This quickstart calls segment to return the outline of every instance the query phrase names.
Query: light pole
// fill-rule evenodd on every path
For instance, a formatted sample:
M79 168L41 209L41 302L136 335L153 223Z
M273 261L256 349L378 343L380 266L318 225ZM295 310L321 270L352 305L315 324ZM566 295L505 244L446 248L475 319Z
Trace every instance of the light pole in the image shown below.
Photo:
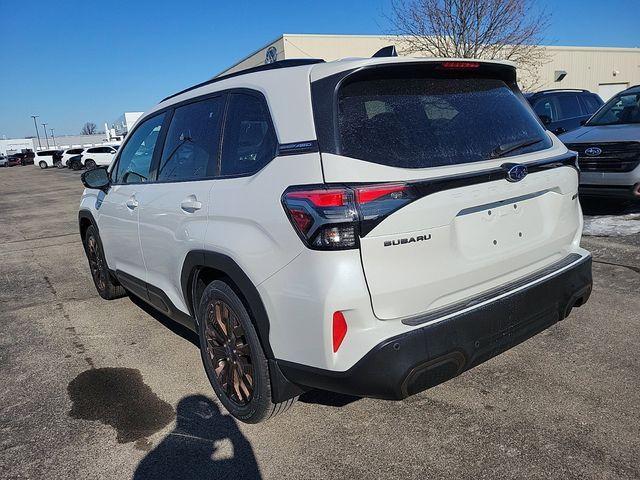
M53 146L56 147L54 132L54 130L52 127L50 130L51 133Z
M42 148L40 140L39 133L37 125L36 120L39 116L35 115L31 115L34 121L34 126L36 131L38 142L38 146L40 150Z
M47 144L47 148L50 148L48 140L46 128L47 124L45 123L42 124L44 130L46 142Z

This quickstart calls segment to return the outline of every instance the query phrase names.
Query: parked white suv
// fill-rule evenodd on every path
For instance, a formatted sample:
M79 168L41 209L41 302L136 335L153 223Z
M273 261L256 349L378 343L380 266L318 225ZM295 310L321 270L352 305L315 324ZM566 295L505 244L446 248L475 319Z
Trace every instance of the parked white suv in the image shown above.
M38 165L42 169L56 166L60 162L63 157L63 152L60 150L49 150L45 151L37 151L36 156L34 163Z
M109 166L113 160L117 150L117 146L101 146L88 148L82 153L81 161L85 168L89 170L96 168L96 166Z
M76 148L71 148L64 151L62 156L61 163L63 167L68 167L73 169L78 170L82 168L82 162L81 158L85 148L74 147Z
M129 292L199 333L204 368L221 402L239 420L255 423L287 408L298 394L311 388L385 399L402 399L451 378L549 327L586 301L591 291L591 256L580 244L582 226L575 155L542 126L517 87L515 68L511 63L404 58L373 58L321 63L314 61L284 61L215 79L169 97L143 116L126 138L112 166L86 172L78 222L95 284L101 297L111 299Z

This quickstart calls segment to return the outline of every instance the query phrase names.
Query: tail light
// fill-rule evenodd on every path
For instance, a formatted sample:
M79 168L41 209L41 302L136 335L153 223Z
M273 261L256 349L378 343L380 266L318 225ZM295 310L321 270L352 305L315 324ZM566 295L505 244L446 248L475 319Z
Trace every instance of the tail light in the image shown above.
M284 207L296 231L309 248L322 250L337 250L355 248L359 246L359 236L367 233L388 215L415 199L410 185L402 183L386 184L361 185L350 187L330 187L326 186L312 187L292 187L286 190L282 199Z

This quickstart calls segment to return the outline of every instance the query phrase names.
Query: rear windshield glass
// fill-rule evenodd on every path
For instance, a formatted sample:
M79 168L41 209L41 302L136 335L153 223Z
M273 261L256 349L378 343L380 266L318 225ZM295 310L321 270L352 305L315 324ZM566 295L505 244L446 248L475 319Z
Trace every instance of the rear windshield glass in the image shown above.
M488 160L497 156L511 156L549 148L552 143L543 128L524 101L502 80L486 78L377 78L356 81L341 87L338 99L338 122L340 154L359 159L386 165L405 168L420 168L450 165ZM527 146L512 148L521 143Z

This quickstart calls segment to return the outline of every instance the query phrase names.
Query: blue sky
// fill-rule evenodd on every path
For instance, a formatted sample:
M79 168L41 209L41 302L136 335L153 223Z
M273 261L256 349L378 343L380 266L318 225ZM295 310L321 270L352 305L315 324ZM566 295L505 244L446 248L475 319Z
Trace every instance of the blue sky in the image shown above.
M284 33L386 34L391 32L384 14L389 12L389 0L255 1L236 0L232 2L192 0L109 0L98 2L76 1L0 0L0 16L2 23L0 50L0 136L15 137L35 134L30 114L37 114L60 134L78 134L85 121L92 121L102 128L105 121L112 121L124 111L146 110L168 94L209 78L249 53ZM640 47L640 0L539 0L552 13L552 24L547 35L549 44Z

